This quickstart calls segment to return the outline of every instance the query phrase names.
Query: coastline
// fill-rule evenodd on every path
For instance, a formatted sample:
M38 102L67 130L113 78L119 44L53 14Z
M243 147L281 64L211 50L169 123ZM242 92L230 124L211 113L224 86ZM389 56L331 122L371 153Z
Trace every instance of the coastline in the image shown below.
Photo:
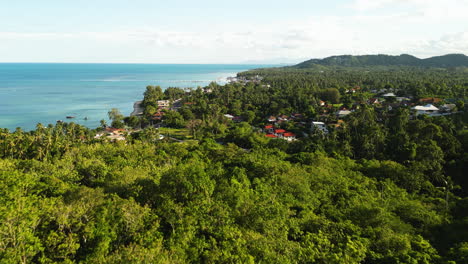
M133 110L130 114L130 116L138 116L143 114L144 108L143 109L142 102L144 101L139 100L141 101L136 101L133 105Z
M44 125L55 124L57 120L61 120L78 123L89 128L97 128L101 119L108 120L107 113L111 108L117 108L123 113L127 115L134 112L134 104L142 98L146 85L160 85L164 89L168 87L192 87L205 86L212 82L224 83L227 77L246 70L260 67L260 65L177 65L101 64L0 64L0 71L5 73L0 78L0 111L3 121L0 122L0 127L14 131L18 126L27 131L35 129L38 122ZM66 120L68 115L76 116L76 119ZM88 116L88 120L83 119Z

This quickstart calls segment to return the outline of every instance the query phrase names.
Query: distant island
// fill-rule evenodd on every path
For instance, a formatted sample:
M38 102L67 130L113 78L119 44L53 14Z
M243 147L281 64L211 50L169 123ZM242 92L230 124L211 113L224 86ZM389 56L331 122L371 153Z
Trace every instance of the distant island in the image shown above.
M358 56L348 55L333 56L322 59L311 59L290 67L300 69L318 66L330 66L353 67L385 66L402 66L425 67L441 68L456 67L468 67L468 56L461 54L449 54L441 56L437 56L424 59L420 59L412 55L404 54L397 56L378 54L380 55L362 55Z

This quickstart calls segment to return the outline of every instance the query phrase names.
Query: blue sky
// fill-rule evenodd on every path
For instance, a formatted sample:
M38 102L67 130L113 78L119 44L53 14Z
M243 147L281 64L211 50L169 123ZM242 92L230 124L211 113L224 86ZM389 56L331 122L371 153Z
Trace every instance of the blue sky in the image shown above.
M266 63L291 62L342 54L395 54L407 53L422 57L453 53L468 53L468 0L343 0L315 1L295 0L219 1L207 0L189 1L175 0L171 1L145 0L41 0L0 0L0 62L93 62L164 63L229 63L262 62Z

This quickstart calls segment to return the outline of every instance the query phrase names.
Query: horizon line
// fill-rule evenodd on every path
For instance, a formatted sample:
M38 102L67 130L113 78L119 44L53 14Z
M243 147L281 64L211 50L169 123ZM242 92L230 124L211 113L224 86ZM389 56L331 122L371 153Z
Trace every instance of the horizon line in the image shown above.
M249 62L241 63L243 62L235 63L168 63L160 62L162 63L140 62L0 62L0 64L135 64L158 65L281 65L292 64L290 63L247 63Z
M376 56L380 55L391 56L397 57L396 56L408 55L416 58L422 60L431 58L444 56L451 55L459 55L468 56L463 53L449 53L438 55L433 55L425 58L416 56L408 53L403 53L396 55L387 54L383 53L375 53L371 54L348 54L332 55L321 57L309 57L309 59L301 58L297 58L297 62L278 62L274 63L262 62L255 62L258 61L263 61L261 60L252 60L252 62L247 61L243 62L206 62L188 63L160 62L156 63L152 62L69 62L71 61L66 62L50 61L51 62L43 61L39 62L23 61L6 61L4 62L0 61L0 64L134 64L157 65L291 65L315 59L324 59L332 57L347 56ZM264 61L273 60L281 60L273 58L271 59L264 59ZM281 58L287 60L296 60L292 58L285 59Z

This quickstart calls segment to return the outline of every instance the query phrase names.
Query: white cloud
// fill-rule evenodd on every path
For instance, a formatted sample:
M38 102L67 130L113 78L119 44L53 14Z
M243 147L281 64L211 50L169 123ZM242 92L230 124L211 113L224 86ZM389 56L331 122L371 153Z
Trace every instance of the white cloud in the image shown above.
M446 23L450 21L457 21L463 23L467 22L466 18L468 13L468 0L355 0L350 4L346 6L367 15L382 15L379 13L383 12L387 14L392 12L413 20L415 22L425 23L438 21L439 22Z
M461 32L452 34L448 34L443 36L439 39L421 42L417 47L418 49L428 51L433 51L428 53L431 55L439 55L442 53L467 53L468 49L468 31L466 32Z
M417 4L424 4L422 3L430 4L430 2L438 2L438 0L355 0L350 6L355 9L361 11L365 11L372 10L398 5L405 5L407 6Z
M86 61L97 62L101 61L116 62L173 62L177 63L218 62L232 63L253 60L265 60L275 58L287 58L322 57L340 54L359 54L380 53L395 54L408 53L419 56L429 56L455 52L460 53L468 53L468 21L464 18L468 10L468 0L427 1L417 0L355 0L354 7L363 10L380 9L390 6L415 7L410 10L399 10L382 14L361 12L346 16L317 16L295 21L279 21L267 24L225 26L222 30L202 28L198 30L172 30L144 27L134 29L128 28L114 31L98 32L79 32L61 33L39 32L0 32L0 59L10 61ZM49 52L38 52L46 49Z

